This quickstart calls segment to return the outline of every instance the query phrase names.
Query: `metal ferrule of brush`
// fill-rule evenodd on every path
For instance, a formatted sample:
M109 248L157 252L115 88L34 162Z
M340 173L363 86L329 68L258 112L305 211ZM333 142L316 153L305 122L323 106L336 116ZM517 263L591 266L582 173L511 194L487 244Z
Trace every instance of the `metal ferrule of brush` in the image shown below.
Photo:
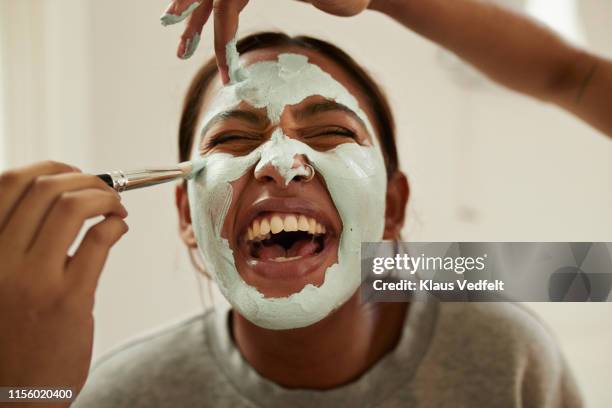
M133 171L113 171L108 173L112 180L113 185L112 187L118 192L146 187L171 181L178 179L184 176L183 171L177 167L170 168L149 169Z

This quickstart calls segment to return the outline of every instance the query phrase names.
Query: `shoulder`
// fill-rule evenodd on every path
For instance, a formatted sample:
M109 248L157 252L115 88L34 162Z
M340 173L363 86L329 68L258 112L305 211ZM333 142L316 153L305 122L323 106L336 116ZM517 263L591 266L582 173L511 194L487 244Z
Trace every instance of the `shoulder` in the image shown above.
M456 303L440 303L436 337L443 342L465 342L463 350L476 352L482 357L490 355L500 358L518 359L533 358L544 363L554 365L558 363L560 354L553 334L535 314L524 306L510 302L460 302Z
M440 303L439 320L440 328L444 330L465 331L475 334L485 335L489 338L513 344L550 343L553 339L553 334L539 318L536 314L523 305L512 302L458 302L454 303Z
M440 303L437 325L434 338L429 349L429 359L447 368L446 373L451 379L461 375L461 382L466 381L471 384L480 384L499 395L511 390L516 398L529 402L537 402L538 406L558 406L555 402L563 401L570 406L579 406L579 395L564 358L550 329L530 310L521 304L510 302L462 302L460 303ZM549 398L559 398L559 401L550 401Z
M85 386L75 402L75 407L122 407L155 406L163 403L163 399L171 400L170 392L181 392L186 385L185 378L191 379L187 382L191 387L195 373L199 379L207 376L203 371L210 365L206 363L208 352L207 344L206 321L210 318L211 312L202 313L128 342L100 358L94 363Z
M193 351L192 343L203 342L206 338L206 320L210 317L211 311L195 315L179 321L145 335L141 335L125 343L96 360L91 370L92 374L102 370L127 364L131 366L157 364L165 364L169 360L180 359L184 358ZM151 361L150 356L155 356L155 361Z

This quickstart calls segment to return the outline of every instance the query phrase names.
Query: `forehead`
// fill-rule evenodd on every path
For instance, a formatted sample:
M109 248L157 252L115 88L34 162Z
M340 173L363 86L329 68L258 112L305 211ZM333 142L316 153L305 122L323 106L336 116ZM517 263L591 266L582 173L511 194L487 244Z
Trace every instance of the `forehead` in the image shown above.
M367 103L368 99L361 88L357 84L350 76L342 66L325 56L316 51L297 46L284 46L250 51L240 57L242 64L248 66L258 62L267 61L273 61L277 60L279 54L288 53L300 54L307 57L309 63L316 65L324 71L331 75L334 79L347 89L349 93L355 97L360 107L368 117L369 121L374 125L376 122L374 119L371 107ZM221 79L217 74L208 88L204 98L200 118L202 118L202 112L206 112L209 108L210 104L214 97L222 87Z

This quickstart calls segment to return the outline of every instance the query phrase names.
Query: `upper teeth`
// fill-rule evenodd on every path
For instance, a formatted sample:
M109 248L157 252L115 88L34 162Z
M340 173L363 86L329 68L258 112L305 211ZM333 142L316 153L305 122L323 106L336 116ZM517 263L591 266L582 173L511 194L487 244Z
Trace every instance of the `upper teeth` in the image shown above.
M326 227L318 222L313 218L298 214L274 214L256 218L248 229L246 236L247 240L260 239L264 239L268 237L270 233L275 234L284 231L288 232L299 231L304 231L313 235L318 234L322 234L326 232Z

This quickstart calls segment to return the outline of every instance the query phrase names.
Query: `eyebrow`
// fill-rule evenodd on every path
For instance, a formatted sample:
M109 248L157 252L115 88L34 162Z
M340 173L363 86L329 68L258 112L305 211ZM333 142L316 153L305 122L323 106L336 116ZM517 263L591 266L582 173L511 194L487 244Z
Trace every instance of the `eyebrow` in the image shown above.
M265 127L269 123L269 119L267 117L251 111L245 110L235 109L221 112L211 118L208 122L203 128L200 133L201 137L214 125L222 121L231 119L235 119L250 123L250 124L261 127Z
M366 128L365 124L361 118L351 109L344 105L330 100L325 101L312 103L302 108L296 110L294 114L297 119L306 119L321 113L327 112L338 111L348 113L352 116L362 124L364 128Z

